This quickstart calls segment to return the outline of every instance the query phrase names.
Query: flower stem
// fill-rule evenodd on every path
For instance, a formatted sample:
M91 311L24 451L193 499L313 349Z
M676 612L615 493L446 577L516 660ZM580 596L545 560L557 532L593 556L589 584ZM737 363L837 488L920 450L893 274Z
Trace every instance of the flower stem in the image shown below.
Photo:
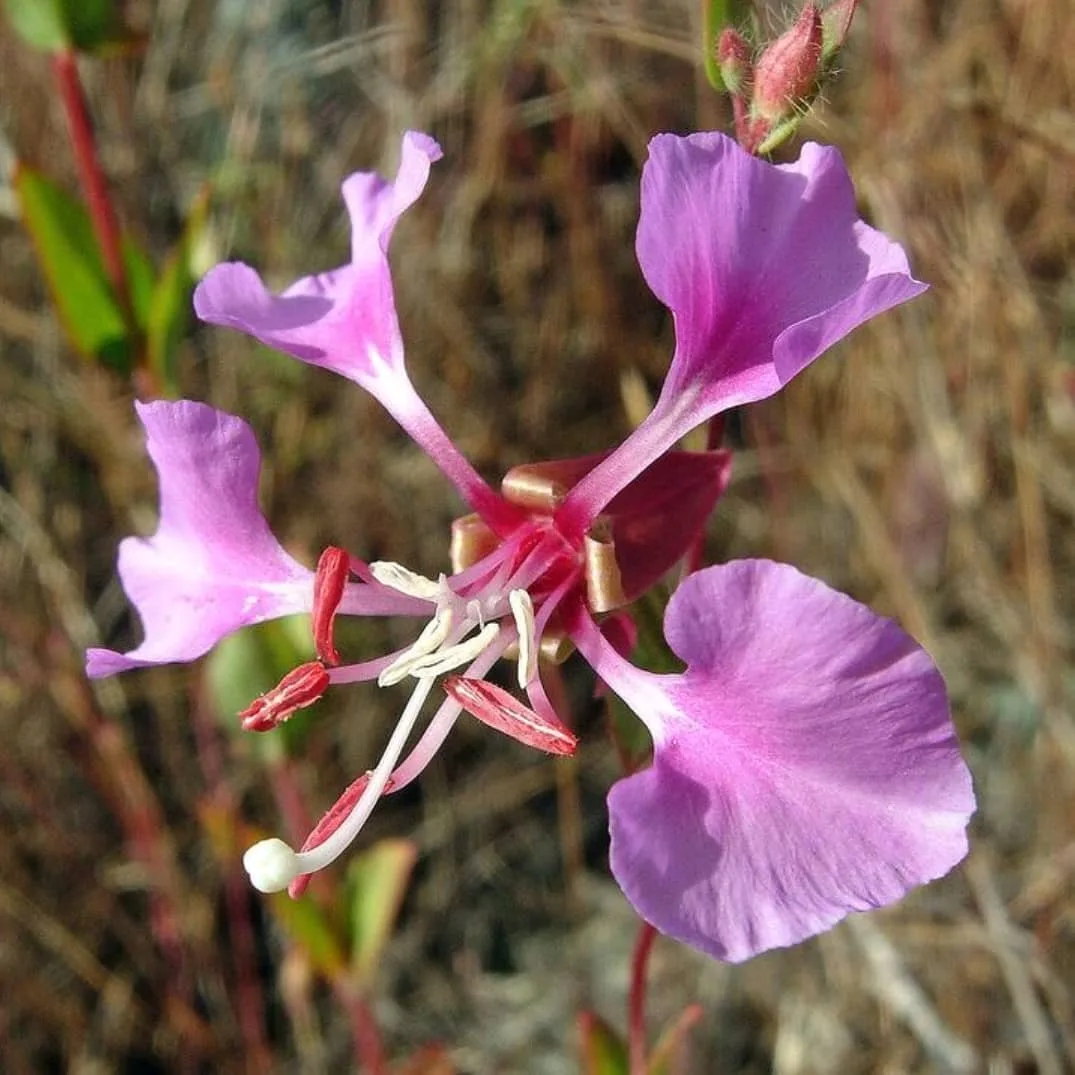
M333 978L333 989L338 1001L349 1017L358 1069L368 1075L389 1075L381 1035L370 1006L343 974Z
M123 254L121 232L116 212L98 156L91 115L78 70L76 54L71 48L52 55L53 74L66 117L79 182L106 274L133 346L135 382L141 397L150 399L160 395L156 379L147 365L133 306Z
M642 922L632 959L631 984L628 1005L628 1043L630 1075L645 1075L647 1056L647 1047L645 1023L645 1002L646 976L649 958L657 932L655 928L647 922Z
M80 182L107 275L126 319L132 320L130 296L123 260L119 225L98 158L89 109L79 76L74 52L68 49L55 54L52 61L54 73L66 116Z

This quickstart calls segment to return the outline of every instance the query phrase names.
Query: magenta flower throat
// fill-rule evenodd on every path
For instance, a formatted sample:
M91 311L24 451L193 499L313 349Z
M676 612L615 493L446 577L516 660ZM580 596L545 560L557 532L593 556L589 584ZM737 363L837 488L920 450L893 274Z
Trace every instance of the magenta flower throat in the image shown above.
M240 714L248 730L270 729L329 690L363 681L410 692L379 761L347 788L297 852L278 838L257 843L243 858L255 887L301 894L310 874L330 864L354 841L378 800L418 777L463 711L540 750L570 754L577 742L542 688L542 664L573 645L645 723L654 741L653 765L616 783L609 794L612 870L629 900L657 928L719 958L736 961L823 931L849 913L882 906L946 872L964 856L974 793L952 729L943 681L927 654L894 624L787 565L754 559L705 568L684 579L666 609L665 639L687 668L674 676L642 672L620 653L631 634L630 604L684 558L728 482L729 454L675 450L683 435L723 410L768 397L863 321L921 293L899 246L858 219L849 178L837 151L808 143L796 163L775 166L759 161L719 134L655 137L644 170L636 253L647 282L675 317L676 347L660 397L645 422L608 454L516 467L495 490L480 477L438 425L408 379L387 254L395 223L420 194L441 151L429 136L407 133L395 181L359 172L342 185L352 236L350 262L272 295L254 270L236 262L216 266L195 291L195 311L206 321L238 329L305 362L335 371L373 394L441 469L471 510L452 527L449 573L430 579L391 562L366 563L338 547L327 548L313 571L284 553L256 504L260 458L252 432L242 420L193 401L159 402L137 407L160 483L160 522L155 535L121 543L118 572L144 624L145 640L131 652L89 651L89 676L198 658L232 630L279 616L309 612L317 656ZM398 652L353 663L336 652L336 616L415 617L414 643ZM484 678L499 659L511 660L517 689L507 691ZM415 735L435 687L442 701Z

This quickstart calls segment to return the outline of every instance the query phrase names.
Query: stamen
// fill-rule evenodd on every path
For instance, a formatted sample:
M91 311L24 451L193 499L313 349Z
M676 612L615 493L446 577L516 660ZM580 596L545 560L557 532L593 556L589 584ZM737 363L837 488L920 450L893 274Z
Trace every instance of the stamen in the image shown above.
M445 641L450 633L454 617L450 608L442 608L426 626L413 644L378 675L378 686L389 686L400 682L409 675L416 664L438 649Z
M299 853L307 852L320 845L345 821L364 793L372 776L372 772L366 772L351 783L316 824L303 843ZM288 892L292 899L299 899L304 893L311 879L311 874L300 874L292 880L288 886ZM383 795L395 789L391 776L383 789Z
M337 547L328 547L322 552L317 565L313 587L312 629L318 656L325 664L333 666L341 662L333 640L334 620L345 590L347 578L350 572L350 557L346 551Z
M500 626L496 623L489 623L475 636L414 662L409 670L410 674L418 678L434 678L455 669L479 656L496 638L500 631Z
M387 561L380 561L369 564L370 571L374 578L382 584L410 596L435 601L442 591L441 583L411 571L398 563Z
M525 744L555 755L570 755L576 753L577 739L571 731L558 720L550 706L548 715L539 714L501 688L484 680L463 676L450 676L443 683L444 691L469 713L490 726Z
M385 791L401 753L433 685L433 679L419 681L411 696L382 756L352 810L339 826L320 844L295 856L294 870L284 887L300 874L312 873L330 864L349 846L358 835L380 797Z
M266 731L275 728L292 716L297 710L311 705L323 695L330 682L329 674L318 660L301 665L284 676L278 685L255 700L245 709L239 713L243 729L249 731Z
M517 675L520 688L525 690L536 674L538 663L538 653L535 629L535 620L532 600L527 590L517 589L509 592L509 603L518 635L518 654Z

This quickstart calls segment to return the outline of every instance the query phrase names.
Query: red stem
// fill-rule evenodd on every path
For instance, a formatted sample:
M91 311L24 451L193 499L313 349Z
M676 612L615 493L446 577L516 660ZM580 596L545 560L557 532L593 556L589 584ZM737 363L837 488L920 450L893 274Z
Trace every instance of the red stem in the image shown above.
M67 50L54 54L52 61L54 74L67 119L73 154L85 202L104 267L132 345L133 359L132 379L138 395L145 400L159 398L162 393L156 376L149 365L134 310L122 250L121 230L105 177L98 159L92 121L80 78L75 52Z
M352 1033L359 1069L367 1075L390 1075L378 1026L369 1006L344 975L340 975L333 982L335 993L340 1004L350 1016Z
M646 975L650 954L658 931L647 922L642 922L632 959L631 985L628 1003L628 1027L629 1069L630 1075L645 1075L647 1058L647 1044L645 1022L645 1003Z
M235 976L235 1006L249 1071L266 1071L272 1068L272 1055L265 1038L263 1026L264 998L257 972L257 957L254 930L250 917L249 887L243 870L229 863L223 870L224 895L233 968ZM194 697L192 708L196 751L212 802L233 822L236 814L235 796L227 781L219 731L203 697Z
M122 255L121 234L117 217L97 155L92 122L77 68L77 61L73 51L65 50L54 55L52 60L54 73L67 119L73 152L82 190L107 275L124 316L130 325L134 323L127 277Z

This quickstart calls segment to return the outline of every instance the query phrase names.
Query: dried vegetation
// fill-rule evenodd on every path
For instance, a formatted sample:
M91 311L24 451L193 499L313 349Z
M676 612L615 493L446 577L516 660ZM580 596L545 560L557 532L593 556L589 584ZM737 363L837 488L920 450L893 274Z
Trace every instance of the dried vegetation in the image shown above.
M810 135L843 147L869 218L907 243L929 296L861 330L781 395L733 422L738 475L710 530L710 555L786 558L895 616L934 652L948 679L982 803L967 867L890 911L848 924L815 942L729 969L659 944L650 999L655 1020L694 998L706 1005L690 1069L701 1073L1060 1072L1075 1069L1075 539L1075 18L1068 0L876 1L860 14L840 79L810 122ZM434 410L488 476L528 458L599 449L620 435L668 361L671 325L640 279L632 251L639 170L651 132L723 125L727 119L696 68L691 4L644 0L458 0L454 3L162 0L155 7L146 57L86 67L105 159L126 223L160 256L203 180L214 183L215 251L255 260L276 281L341 260L345 246L336 188L346 171L391 161L400 127L431 129L447 150L424 199L400 228L394 254L409 364ZM274 792L297 784L316 811L377 751L392 702L359 689L325 706L303 754L281 772L215 720L199 672L163 670L87 685L79 651L100 636L117 643L133 633L111 566L118 536L151 528L155 493L124 385L76 360L63 343L9 195L0 190L0 690L0 994L0 1051L5 1072L264 1071L347 1071L345 1022L206 835L220 813L280 826ZM587 1005L620 1019L633 918L605 874L603 793L615 771L581 679L576 694L588 742L576 764L556 768L481 732L462 730L414 796L384 805L370 831L416 839L422 858L376 1002L392 1050L444 1039L462 1073L575 1071L574 1012ZM185 392L246 415L269 450L264 504L287 545L310 560L330 540L431 571L443 566L452 495L371 401L327 373L297 372L230 334L193 327L181 357ZM45 64L0 38L0 122L8 148L75 183Z

